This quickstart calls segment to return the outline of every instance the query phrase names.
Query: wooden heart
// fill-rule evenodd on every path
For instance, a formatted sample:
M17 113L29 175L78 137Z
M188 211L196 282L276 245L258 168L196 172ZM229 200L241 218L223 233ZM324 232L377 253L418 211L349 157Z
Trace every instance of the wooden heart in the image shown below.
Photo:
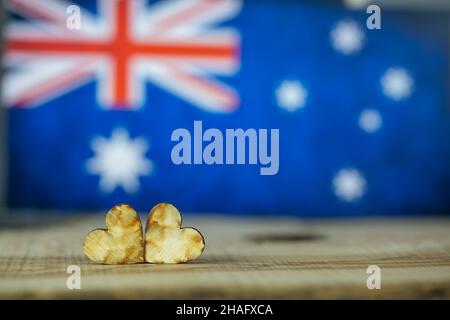
M83 246L83 250L86 256L94 262L106 264L126 264L141 263L144 261L143 252L143 237L141 220L139 216L133 208L125 204L114 206L109 212L106 217L106 223L107 229L96 229L92 231L86 236Z
M146 226L145 237L145 261L151 263L183 263L195 259L201 255L205 246L204 239L198 230L191 228L181 228L181 215L177 208L170 204L166 203L160 203L150 211Z

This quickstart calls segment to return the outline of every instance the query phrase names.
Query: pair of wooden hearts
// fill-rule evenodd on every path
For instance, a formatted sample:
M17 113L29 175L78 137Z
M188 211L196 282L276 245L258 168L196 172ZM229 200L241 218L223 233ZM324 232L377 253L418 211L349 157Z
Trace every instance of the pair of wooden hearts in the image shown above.
M182 263L195 259L201 255L205 246L203 237L198 230L191 228L181 228L181 214L173 205L166 203L160 203L150 211L145 230L145 245L143 245L143 235L140 217L133 208L125 204L115 206L108 213L106 217L106 225L108 229L95 229L86 236L83 247L84 254L94 262L108 264L130 264L147 262L152 263Z

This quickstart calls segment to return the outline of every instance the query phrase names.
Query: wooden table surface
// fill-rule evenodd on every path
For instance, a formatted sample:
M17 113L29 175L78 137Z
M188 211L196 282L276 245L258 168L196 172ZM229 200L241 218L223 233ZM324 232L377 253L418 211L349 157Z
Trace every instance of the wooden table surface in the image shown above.
M71 299L76 298L213 299L246 299L285 298L289 299L342 298L450 298L450 218L416 219L361 219L301 220L286 218L248 218L213 215L185 215L183 226L193 226L202 231L206 241L206 249L202 256L194 262L180 265L100 265L92 263L82 253L82 242L85 235L93 228L104 227L104 215L88 215L66 216L10 214L0 216L0 298L54 298ZM78 265L81 270L81 290L66 289L67 270L68 265ZM381 290L369 290L366 285L368 265L378 265L381 269Z

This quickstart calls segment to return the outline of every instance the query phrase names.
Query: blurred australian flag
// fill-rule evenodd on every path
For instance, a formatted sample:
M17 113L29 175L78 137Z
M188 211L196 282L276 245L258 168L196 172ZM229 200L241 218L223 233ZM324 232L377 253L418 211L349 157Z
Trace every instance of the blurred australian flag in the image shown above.
M3 58L2 105L7 109L9 174L8 197L9 207L23 207L86 210L107 208L125 201L140 210L148 210L157 202L170 201L186 212L213 212L251 214L292 214L301 216L427 214L450 212L450 169L449 36L448 14L443 12L381 9L381 30L368 30L366 10L350 10L336 2L197 0L144 1L140 0L59 1L55 0L5 0L8 22L4 28L5 50ZM279 173L271 176L260 176L258 165L175 165L171 160L171 133L178 128L192 129L194 120L202 120L204 128L280 129ZM69 18L79 11L80 25L73 27Z

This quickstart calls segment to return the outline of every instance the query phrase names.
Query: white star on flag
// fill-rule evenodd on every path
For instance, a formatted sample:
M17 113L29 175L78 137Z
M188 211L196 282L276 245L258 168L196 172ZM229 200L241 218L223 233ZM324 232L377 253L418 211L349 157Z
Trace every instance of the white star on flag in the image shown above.
M356 169L350 168L346 168L339 171L333 179L333 185L334 191L337 197L344 201L349 202L353 202L357 200L363 196L365 192L366 186L366 181L362 174Z
M357 23L353 21L349 20L344 20L337 23L330 33L331 41L333 48L342 54L346 55L350 55L355 53L361 50L365 41L365 35Z
M364 109L361 113L359 119L359 127L368 133L373 133L379 129L382 125L382 118L378 110L372 109Z
M383 92L385 95L396 101L399 101L408 97L412 94L414 84L414 80L407 71L403 68L398 67L394 67L388 69L385 73L381 79L381 84Z
M308 93L307 91L299 81L293 80L284 80L279 86L276 90L275 94L276 96L278 106L288 111L292 112L304 107Z
M134 193L138 191L139 187L139 176L150 175L153 171L153 162L145 157L145 154L148 149L148 145L145 139L141 138L130 139L129 134L125 129L118 128L113 130L110 140L100 136L93 139L91 146L95 155L87 161L87 171L91 174L100 176L99 188L106 193L110 193L120 186L126 193Z

